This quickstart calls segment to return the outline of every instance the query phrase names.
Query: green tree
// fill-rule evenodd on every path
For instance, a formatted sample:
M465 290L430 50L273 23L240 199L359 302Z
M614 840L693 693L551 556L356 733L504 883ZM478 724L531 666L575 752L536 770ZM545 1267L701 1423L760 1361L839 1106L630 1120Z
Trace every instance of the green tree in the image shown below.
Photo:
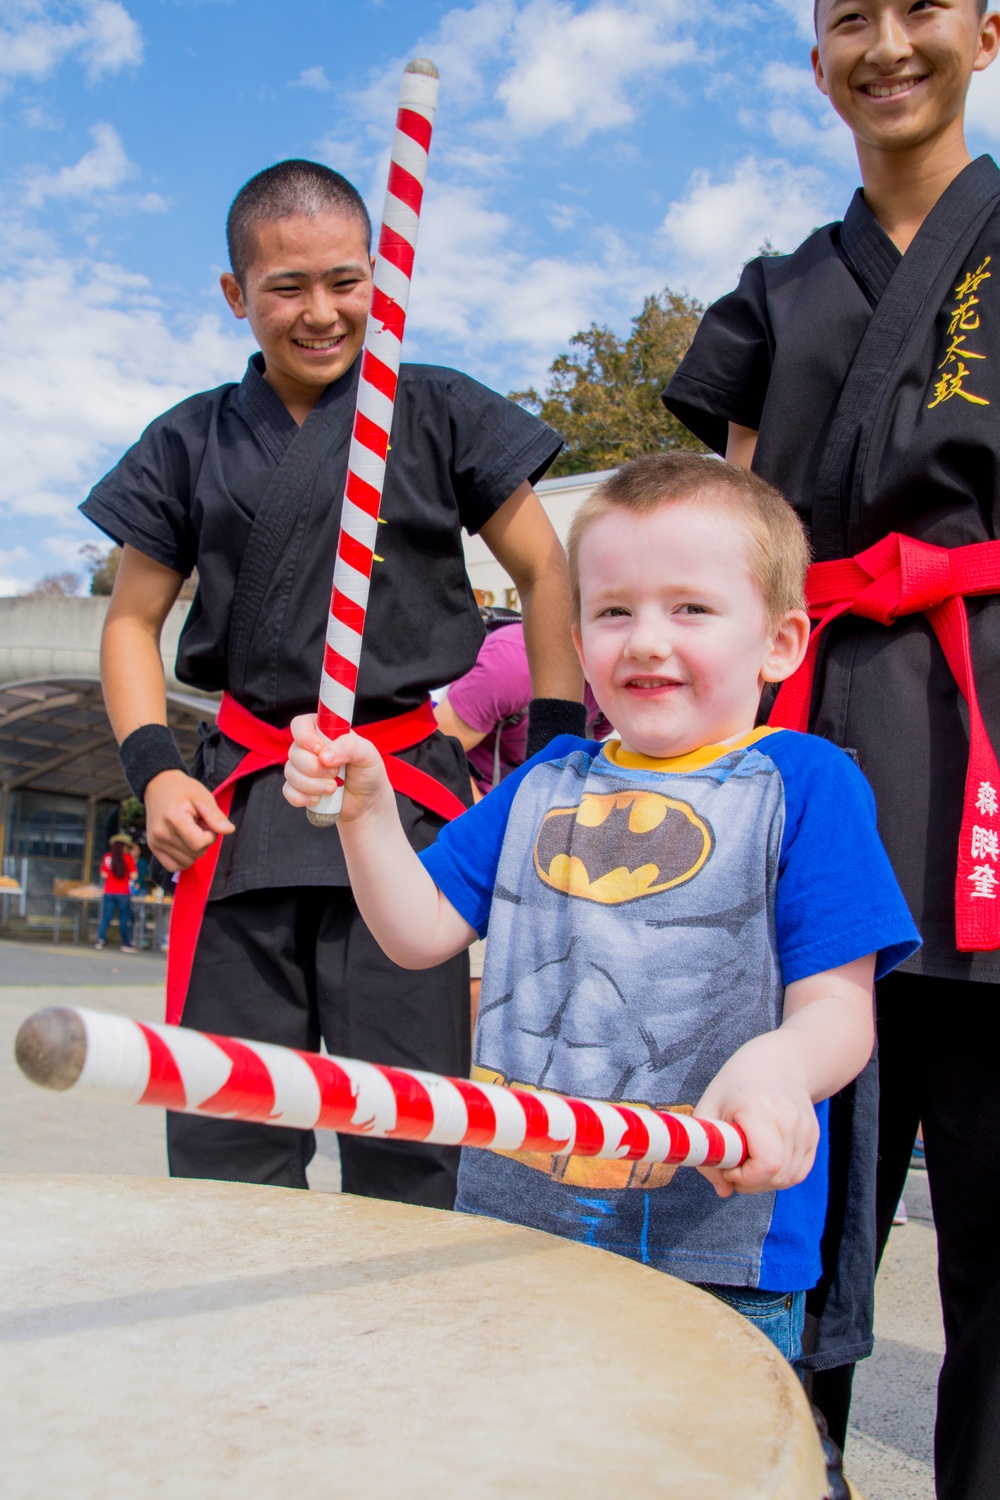
M663 407L659 396L690 345L704 309L696 300L666 289L660 294L647 297L627 339L618 337L611 329L594 324L570 338L573 351L559 355L550 367L548 387L542 395L533 389L511 393L511 398L536 413L563 435L567 445L549 472L552 477L590 472L616 467L634 457L675 447L704 452L706 448Z
M110 596L113 590L114 581L122 555L122 548L117 545L107 548L103 548L92 542L80 548L80 554L86 568L91 574L90 592L92 596Z
M119 545L103 548L93 543L82 546L80 552L84 565L91 576L90 594L94 596L111 596L115 580L122 555L122 549ZM193 599L198 585L198 573L196 569L182 584L178 598L185 601Z

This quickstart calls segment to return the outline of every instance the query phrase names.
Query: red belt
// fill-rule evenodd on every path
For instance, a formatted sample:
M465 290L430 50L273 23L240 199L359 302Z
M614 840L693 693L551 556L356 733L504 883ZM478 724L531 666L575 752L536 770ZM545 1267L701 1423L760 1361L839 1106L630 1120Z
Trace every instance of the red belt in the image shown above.
M437 779L397 758L395 752L420 744L436 732L437 726L430 699L415 709L389 719L361 726L355 730L381 752L392 789L451 822L466 809L458 797ZM168 953L166 1021L178 1025L183 1012L195 950L206 905L221 850L221 837L181 875L176 887ZM255 717L228 694L224 692L217 718L218 727L228 738L243 746L247 752L229 777L213 793L222 812L228 817L237 781L285 761L292 741L290 730L276 728Z
M965 597L1000 592L1000 542L987 542L948 550L894 532L855 558L812 564L807 575L807 597L810 616L817 621L802 666L780 689L770 720L771 725L807 731L820 633L836 618L848 613L889 626L903 616L925 613L969 710L970 746L958 856L955 898L957 948L962 951L992 951L1000 948L1000 770L982 719L974 681Z

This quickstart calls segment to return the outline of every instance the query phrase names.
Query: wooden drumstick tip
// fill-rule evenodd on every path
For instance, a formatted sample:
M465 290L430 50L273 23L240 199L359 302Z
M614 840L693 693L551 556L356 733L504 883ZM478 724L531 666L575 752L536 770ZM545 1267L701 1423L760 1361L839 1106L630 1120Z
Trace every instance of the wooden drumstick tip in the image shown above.
M423 74L438 79L440 73L434 63L427 59L423 58L412 59L406 66L404 72L414 74Z
M339 813L335 814L323 814L312 808L306 808L307 816L310 823L318 828L329 828L335 826L339 820Z
M20 1069L29 1080L39 1086L58 1091L66 1091L75 1085L82 1073L87 1051L87 1038L83 1022L76 1012L68 1008L50 1007L34 1013L20 1026L15 1043L15 1056Z

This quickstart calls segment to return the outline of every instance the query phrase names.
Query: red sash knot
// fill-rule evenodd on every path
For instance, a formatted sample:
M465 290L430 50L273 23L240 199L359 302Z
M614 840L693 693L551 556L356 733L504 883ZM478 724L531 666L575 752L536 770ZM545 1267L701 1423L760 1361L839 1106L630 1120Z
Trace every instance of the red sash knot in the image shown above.
M356 732L375 745L382 755L392 789L451 822L466 810L458 797L433 776L399 759L395 752L414 746L431 737L438 729L429 698L417 708L388 719L357 727ZM183 1013L197 941L223 841L219 837L181 876L176 885L168 954L166 1023L179 1024ZM290 730L277 728L255 717L229 694L224 692L216 720L221 732L247 750L234 771L213 793L222 813L229 816L237 782L256 773L285 762L292 739Z
M807 731L820 634L834 619L849 613L889 626L906 615L925 614L940 644L949 667L969 709L970 747L957 866L955 898L957 948L961 951L994 951L1000 946L1000 769L981 716L974 679L965 598L1000 592L1000 542L981 543L953 549L936 546L894 532L852 559L815 563L809 568L806 587L809 614L816 622L802 666L780 689L770 720L771 725Z

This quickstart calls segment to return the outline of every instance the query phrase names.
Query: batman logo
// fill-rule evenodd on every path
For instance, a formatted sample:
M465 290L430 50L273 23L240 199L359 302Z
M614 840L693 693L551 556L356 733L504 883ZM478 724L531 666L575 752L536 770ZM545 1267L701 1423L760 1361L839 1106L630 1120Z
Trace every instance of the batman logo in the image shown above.
M649 791L631 790L608 794L585 794L578 806L551 809L543 820L534 849L534 866L541 881L562 893L610 906L662 892L694 878L711 855L715 840L711 828L688 803Z

